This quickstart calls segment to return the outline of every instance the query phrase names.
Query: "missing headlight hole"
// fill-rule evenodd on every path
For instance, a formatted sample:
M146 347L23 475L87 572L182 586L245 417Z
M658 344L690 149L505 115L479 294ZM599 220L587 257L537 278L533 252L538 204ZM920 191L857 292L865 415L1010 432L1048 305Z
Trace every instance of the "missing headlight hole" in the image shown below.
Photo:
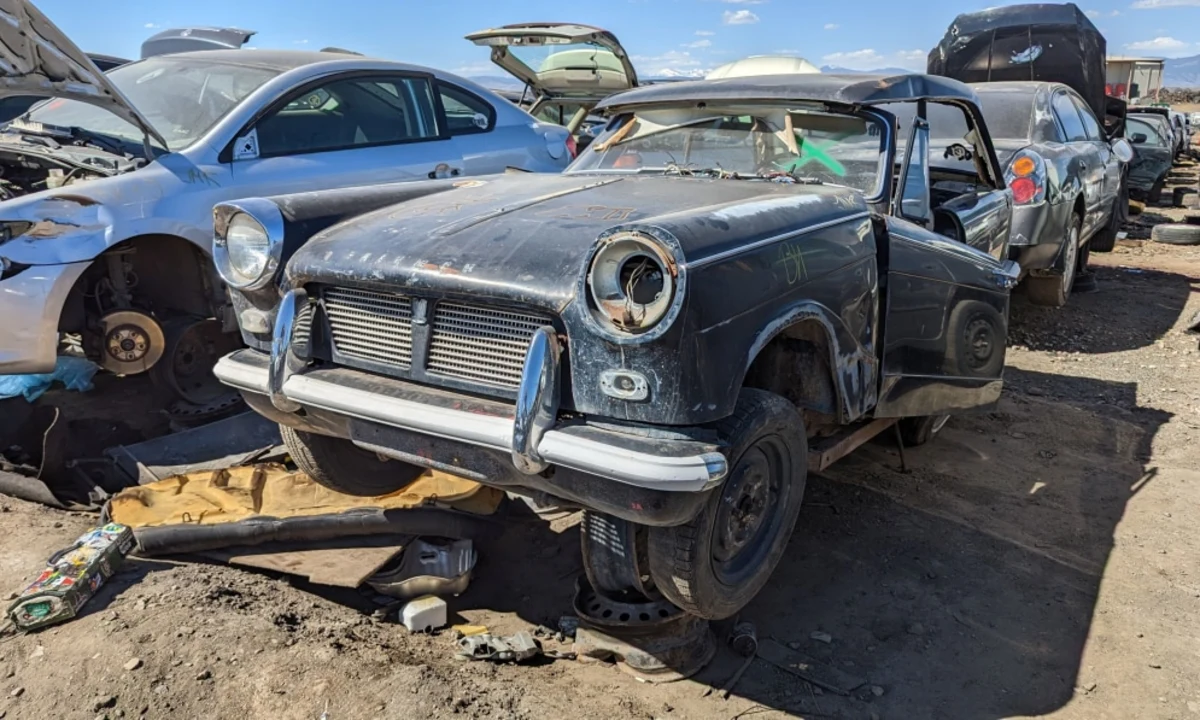
M620 282L624 290L625 297L634 304L641 305L650 304L660 296L665 287L664 275L658 263L648 256L643 255L629 258L623 264L620 271Z

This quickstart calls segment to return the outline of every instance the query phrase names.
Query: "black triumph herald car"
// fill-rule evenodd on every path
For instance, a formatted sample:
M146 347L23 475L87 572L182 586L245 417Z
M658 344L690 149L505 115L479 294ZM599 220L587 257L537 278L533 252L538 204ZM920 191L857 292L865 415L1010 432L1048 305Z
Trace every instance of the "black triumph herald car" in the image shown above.
M231 289L247 348L223 358L215 371L259 412L278 421L296 464L329 488L367 496L398 490L427 468L441 469L553 505L585 508L583 555L590 583L609 597L656 594L705 619L732 616L758 592L778 563L796 524L808 471L817 447L899 417L899 436L911 445L927 441L952 413L993 403L1000 395L1010 291L1020 271L1006 256L1012 203L973 90L954 80L921 75L889 77L790 75L689 82L634 89L600 103L611 119L598 139L562 175L510 174L251 199L216 207L216 262ZM935 104L956 108L966 124L962 142L935 154L929 151L928 109Z

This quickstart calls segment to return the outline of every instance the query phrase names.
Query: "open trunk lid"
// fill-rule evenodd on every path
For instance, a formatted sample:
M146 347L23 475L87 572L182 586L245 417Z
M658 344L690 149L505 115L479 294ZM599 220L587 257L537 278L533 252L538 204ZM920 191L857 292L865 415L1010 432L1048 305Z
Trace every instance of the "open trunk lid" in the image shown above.
M73 42L28 0L0 0L0 97L31 96L77 100L107 109L140 129L164 148L169 146L148 121Z
M476 45L491 47L491 60L544 98L601 99L614 93L636 87L638 83L635 71L624 48L613 34L604 29L585 25L556 23L525 23L504 26L470 34L465 37Z
M233 28L190 27L170 29L159 32L144 41L141 47L141 59L159 55L208 50L240 49L257 32Z

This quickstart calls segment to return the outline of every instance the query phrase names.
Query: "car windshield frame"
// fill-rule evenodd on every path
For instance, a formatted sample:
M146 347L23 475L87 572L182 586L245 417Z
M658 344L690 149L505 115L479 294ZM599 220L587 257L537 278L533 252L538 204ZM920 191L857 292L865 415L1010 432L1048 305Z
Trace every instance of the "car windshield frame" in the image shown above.
M889 113L873 108L853 108L817 102L752 101L697 107L694 103L651 105L621 110L564 172L568 174L644 175L648 174L721 176L745 179L783 179L789 175L802 181L813 177L823 184L852 188L872 202L884 196L890 176L895 145L892 136L894 120ZM729 142L728 148L748 149L756 167L724 165L691 159L700 132ZM840 182L832 178L849 158L847 153L829 152L845 141L850 153L875 153L872 183ZM670 149L659 150L638 141L676 139L683 161L660 165L618 166L618 162L626 153L661 152L671 155ZM783 150L793 155L791 166L761 167L757 153L762 149ZM864 131L858 136L831 131L839 121L847 131L859 122ZM788 143L786 126L790 122L797 142L795 150ZM729 141L739 133L749 137L737 143ZM808 174L819 167L825 168L822 176ZM675 116L676 122L662 121ZM624 149L613 157L609 154ZM720 173L707 172L716 168Z
M193 146L257 89L282 74L281 70L256 65L196 58L186 55L156 56L115 68L105 74L109 80L147 120L167 142L166 152L177 152ZM37 124L58 128L79 127L91 132L138 144L142 142L144 135L141 129L104 108L81 101L62 98L53 98L38 103L16 120L23 124ZM170 101L180 103L182 107L172 105ZM190 108L186 103L187 99L193 101Z

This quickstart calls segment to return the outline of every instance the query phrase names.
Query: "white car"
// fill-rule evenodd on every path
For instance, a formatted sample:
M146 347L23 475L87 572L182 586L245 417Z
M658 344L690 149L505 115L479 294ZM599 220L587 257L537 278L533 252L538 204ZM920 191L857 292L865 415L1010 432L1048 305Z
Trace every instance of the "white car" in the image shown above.
M78 341L88 356L106 370L125 375L151 371L179 398L201 406L223 391L209 372L217 357L239 343L235 313L211 263L213 205L243 197L504 172L507 168L556 173L572 160L565 128L539 122L518 107L469 80L432 69L336 52L220 50L153 57L117 68L106 75L27 0L0 0L0 14L31 42L3 49L3 95L38 95L50 98L0 131L0 375L52 372L63 334Z

